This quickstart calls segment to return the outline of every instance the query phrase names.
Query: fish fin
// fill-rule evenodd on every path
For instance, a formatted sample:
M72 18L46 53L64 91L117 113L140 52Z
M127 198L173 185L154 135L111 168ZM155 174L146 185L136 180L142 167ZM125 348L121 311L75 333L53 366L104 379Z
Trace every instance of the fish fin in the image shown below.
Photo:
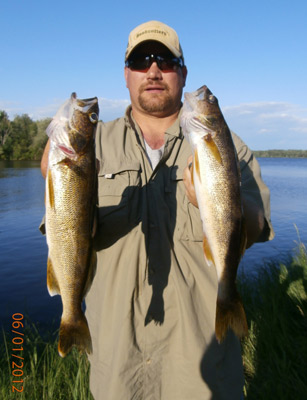
M220 152L211 135L212 134L208 134L208 135L204 137L204 141L213 156L219 164L222 164L222 160Z
M89 267L85 284L83 292L83 298L84 298L90 288L96 272L97 259L96 252L92 247L89 253Z
M194 187L194 176L193 178L194 170L194 159L193 161L190 169L191 179L191 183Z
M98 202L98 189L97 191L98 185L98 184L97 162L99 166L99 162L96 158L95 176L93 193L96 193L93 197L91 213L91 237L94 238L96 234L98 227L98 210L97 206Z
M88 325L86 318L81 311L78 320L74 323L70 323L62 320L61 322L59 335L58 350L60 356L65 357L70 351L73 346L76 346L79 351L87 352L88 354L92 353L92 342L90 333Z
M240 339L248 334L248 327L245 312L241 301L238 294L237 296L232 302L228 303L217 300L215 331L218 342L221 343L225 339L228 329L231 328L237 337Z
M95 206L93 213L94 214L93 216L93 220L91 230L91 237L94 238L95 236L96 235L98 222L97 221L97 210Z
M48 178L47 176L48 182L48 187L49 199L49 203L51 208L54 208L54 190L52 177L51 170L49 170L48 173Z
M244 254L246 249L247 241L247 237L246 224L244 216L243 215L241 222L241 231L240 250L241 258Z
M193 167L194 167L197 174L199 178L199 179L201 183L201 179L199 163L198 153L197 148L194 153Z
M55 295L60 294L60 290L58 282L56 277L54 271L51 260L48 256L47 265L47 288L50 295L50 296L54 296Z
M211 268L211 266L215 266L213 255L207 238L208 237L204 236L203 243L203 248L206 262Z

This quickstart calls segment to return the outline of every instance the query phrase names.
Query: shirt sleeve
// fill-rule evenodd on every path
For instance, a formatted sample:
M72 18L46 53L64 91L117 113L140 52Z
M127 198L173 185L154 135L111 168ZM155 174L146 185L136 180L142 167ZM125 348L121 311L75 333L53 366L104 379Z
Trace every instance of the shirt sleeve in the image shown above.
M272 240L275 236L271 221L270 196L270 191L262 179L260 167L256 158L252 152L244 142L235 133L231 132L236 149L239 161L241 173L241 189L243 198L257 203L263 210L265 218L265 227L257 242L262 242Z

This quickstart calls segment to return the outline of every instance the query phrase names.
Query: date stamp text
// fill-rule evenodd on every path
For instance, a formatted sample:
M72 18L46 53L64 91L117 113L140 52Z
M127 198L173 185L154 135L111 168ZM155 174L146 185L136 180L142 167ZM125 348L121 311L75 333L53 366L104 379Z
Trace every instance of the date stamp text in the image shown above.
M23 392L24 387L23 382L24 384L23 378L24 370L23 372L24 362L23 352L24 334L22 331L24 327L24 323L22 322L24 318L23 314L19 313L12 314L12 331L13 335L12 340L12 355L11 353L12 361L12 392Z

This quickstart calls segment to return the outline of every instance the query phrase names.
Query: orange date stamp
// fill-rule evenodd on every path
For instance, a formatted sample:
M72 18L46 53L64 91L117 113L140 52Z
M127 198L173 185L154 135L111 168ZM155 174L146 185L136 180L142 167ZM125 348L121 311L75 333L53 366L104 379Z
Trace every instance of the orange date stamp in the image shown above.
M24 334L21 330L24 328L24 324L22 321L24 318L23 314L19 313L12 314L12 330L11 330L14 335L12 339L12 355L11 353L12 361L12 392L23 392L24 388L24 382L23 378L24 370L23 372L24 362L23 352Z

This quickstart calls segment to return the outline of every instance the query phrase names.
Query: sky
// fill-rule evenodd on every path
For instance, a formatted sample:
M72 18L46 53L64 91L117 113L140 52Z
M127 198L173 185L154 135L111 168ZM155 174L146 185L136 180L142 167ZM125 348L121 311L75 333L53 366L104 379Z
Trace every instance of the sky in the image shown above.
M1 55L0 60L0 109L7 112L11 120L17 115L26 114L35 120L54 116L58 108L75 91L79 98L99 97L100 117L105 122L121 116L130 102L123 74L125 53L129 32L136 26L149 20L159 20L173 27L178 33L188 70L188 77L184 91L193 91L206 84L217 98L229 127L241 137L252 150L283 149L307 149L307 0L214 0L174 1L156 0L152 2L119 0L107 1L54 0L50 1L17 0L1 2L0 19Z

